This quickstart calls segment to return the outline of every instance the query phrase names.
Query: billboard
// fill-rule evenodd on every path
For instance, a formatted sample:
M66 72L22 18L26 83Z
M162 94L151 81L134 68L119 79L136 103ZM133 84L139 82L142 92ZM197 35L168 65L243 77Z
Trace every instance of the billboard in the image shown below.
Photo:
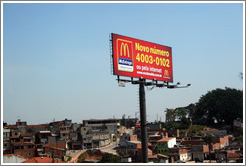
M128 37L116 34L112 34L113 61L113 69L114 75L133 77L147 79L162 81L173 82L172 56L172 48L167 46L157 44L149 42Z

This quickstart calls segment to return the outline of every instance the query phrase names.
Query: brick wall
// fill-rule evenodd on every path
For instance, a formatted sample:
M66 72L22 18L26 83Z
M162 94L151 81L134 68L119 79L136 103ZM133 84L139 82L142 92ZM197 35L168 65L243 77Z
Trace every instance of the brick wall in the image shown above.
M222 138L220 138L220 148L224 148L222 147L229 145L229 138L230 137L226 136Z
M15 155L19 155L25 158L30 158L34 157L35 152L35 148L33 144L24 144L26 145L22 144L18 144L20 145L14 145L14 153Z

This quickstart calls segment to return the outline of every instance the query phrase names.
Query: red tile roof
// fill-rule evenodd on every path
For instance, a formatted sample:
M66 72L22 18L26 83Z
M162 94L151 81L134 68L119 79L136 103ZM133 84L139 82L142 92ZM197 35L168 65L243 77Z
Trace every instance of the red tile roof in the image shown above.
M47 125L45 124L41 125L27 125L27 128L44 128L48 126L48 123Z
M242 154L240 153L227 153L227 157L230 158L238 158L242 157Z
M10 137L10 139L13 139L21 137L19 136L14 136Z
M15 146L22 145L34 145L34 142L13 142L14 147Z
M22 137L31 137L33 135L31 134L21 134Z
M158 142L167 142L176 137L169 137L167 138L163 138L157 141Z
M155 155L148 157L151 159L157 159L157 156L164 158L169 158L169 156L161 154L155 154Z
M161 154L159 154L157 155L163 157L168 158L169 156Z
M142 147L138 147L137 149L138 151L142 151ZM152 150L148 148L148 153L152 153Z
M53 162L52 158L46 157L34 157L32 158L27 160L21 163L53 163ZM55 159L54 162L55 163L65 163L65 162Z
M18 127L15 125L9 125L7 126L9 129L13 129Z
M142 144L140 142L138 145L137 143L137 148L140 149L142 148ZM151 146L151 143L148 143L148 146Z
M48 147L53 148L57 148L66 149L66 143L54 143L52 144L48 144Z

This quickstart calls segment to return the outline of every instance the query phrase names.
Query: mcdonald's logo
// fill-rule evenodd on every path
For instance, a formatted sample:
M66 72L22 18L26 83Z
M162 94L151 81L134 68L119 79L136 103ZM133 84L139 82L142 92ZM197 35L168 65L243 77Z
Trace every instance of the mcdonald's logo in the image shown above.
M169 73L168 70L165 70L164 73L164 77L169 77Z
M130 41L122 39L117 39L117 52L118 66L118 70L122 71L133 72L133 46L132 41Z
M122 42L121 44L120 51L121 49L120 54L120 56L124 56L123 55L125 56L128 55L129 58L130 56L130 54L128 44ZM124 54L121 53L125 52L124 53Z

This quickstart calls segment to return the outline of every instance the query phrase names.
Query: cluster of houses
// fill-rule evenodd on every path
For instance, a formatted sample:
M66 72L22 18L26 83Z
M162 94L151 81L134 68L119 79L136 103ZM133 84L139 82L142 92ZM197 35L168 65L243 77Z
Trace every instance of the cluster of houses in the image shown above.
M72 123L72 120L67 119L60 121L56 121L45 124L37 125L27 125L27 123L18 119L15 125L3 124L3 163L26 163L35 161L56 163L65 162L65 158L69 150L84 150L98 148L106 146L113 142L117 142L117 154L122 157L122 162L142 162L142 153L140 125L138 123L138 119L132 117L131 121L135 126L128 126L129 128L124 127L127 125L126 119L101 119L83 120L83 124ZM148 154L149 162L160 163L189 162L204 162L208 160L219 162L242 162L242 145L235 143L233 136L227 134L226 130L218 130L207 128L205 128L203 132L204 136L190 136L190 133L177 130L167 130L161 127L161 124L147 124L148 138ZM213 135L215 139L211 146L207 145L203 137L208 134Z
M44 158L47 157L53 159L53 161L64 161L66 154L68 150L76 150L96 148L108 145L117 138L115 137L120 135L122 129L119 119L88 120L84 120L82 124L72 123L72 120L64 119L66 120L51 122L47 124L35 125L27 125L27 123L18 119L15 125L9 125L5 123L3 125L3 151L4 157L3 159L7 162L23 162L34 157L40 157Z
M218 130L209 128L205 128L203 132L203 136L190 136L190 133L185 132L180 133L179 129L175 130L168 130L161 128L161 124L147 124L148 142L148 158L149 162L158 163L179 163L206 162L243 162L243 148L242 144L234 141L235 137L227 134L226 130ZM123 133L120 139L119 145L118 152L123 158L124 156L126 162L141 162L142 158L141 141L137 138L141 138L140 130L138 129L134 131L134 134ZM209 146L203 138L207 135L213 135L213 141Z

